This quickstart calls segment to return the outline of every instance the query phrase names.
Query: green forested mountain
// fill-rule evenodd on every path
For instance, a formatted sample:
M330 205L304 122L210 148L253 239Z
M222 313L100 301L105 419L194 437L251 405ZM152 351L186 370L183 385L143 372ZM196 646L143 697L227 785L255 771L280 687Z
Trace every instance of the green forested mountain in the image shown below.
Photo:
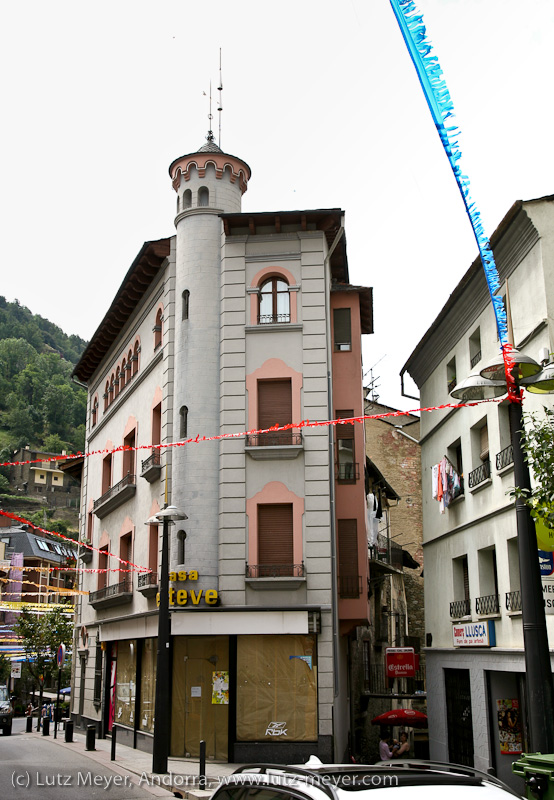
M78 336L67 336L59 327L32 312L17 301L9 302L0 296L0 448L15 449L24 444L51 452L59 452L63 449L73 452L83 449L86 411L86 390L71 381L71 372L87 343Z

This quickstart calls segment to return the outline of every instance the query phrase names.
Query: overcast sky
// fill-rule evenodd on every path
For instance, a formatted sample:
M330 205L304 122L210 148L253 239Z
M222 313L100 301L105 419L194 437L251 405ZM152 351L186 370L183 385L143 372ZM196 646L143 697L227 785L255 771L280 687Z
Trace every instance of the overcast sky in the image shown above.
M284 0L280 2L160 0L98 0L93 5L79 0L0 0L0 60L2 79L2 146L0 150L0 210L3 227L0 293L85 339L91 338L142 243L174 233L175 196L167 173L172 159L203 146L208 125L207 91L212 80L215 134L218 139L217 94L220 46L223 52L222 149L247 161L253 172L242 211L343 207L345 213L351 283L374 287L375 334L364 338L364 370L373 369L381 402L405 409L417 407L417 402L400 398L398 372L478 252L472 231L388 0ZM514 201L554 193L553 150L554 1L550 0L417 0L455 105L465 172L489 237Z

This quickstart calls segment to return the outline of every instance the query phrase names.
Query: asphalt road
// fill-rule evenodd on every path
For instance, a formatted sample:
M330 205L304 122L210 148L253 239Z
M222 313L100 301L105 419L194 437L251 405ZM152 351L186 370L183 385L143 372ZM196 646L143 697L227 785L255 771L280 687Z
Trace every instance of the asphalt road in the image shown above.
M152 800L152 794L131 782L131 778L108 769L91 759L84 753L77 753L52 741L52 731L48 738L35 733L25 734L26 719L14 719L12 736L0 735L0 798L35 800L63 800L105 798L112 800Z

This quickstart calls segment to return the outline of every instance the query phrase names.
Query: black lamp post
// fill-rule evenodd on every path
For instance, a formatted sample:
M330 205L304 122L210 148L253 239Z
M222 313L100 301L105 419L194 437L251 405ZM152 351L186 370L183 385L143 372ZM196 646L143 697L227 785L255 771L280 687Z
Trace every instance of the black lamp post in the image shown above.
M528 506L522 498L516 498L516 516L526 675L527 714L529 725L529 744L531 752L554 753L554 697L551 664L539 562L535 525ZM517 387L517 394L509 399L509 414L512 437L515 485L521 489L531 491L530 473L524 457L522 444L523 416L520 385L525 385L529 391L539 393L554 391L554 381L551 387L548 381L551 377L546 366L542 371L540 365L529 357L512 348L512 355L515 365L512 371ZM505 366L501 355L487 364L478 374L471 375L451 392L452 397L466 401L496 397L506 393Z
M156 684L155 695L155 714L153 746L152 772L160 774L167 773L170 738L170 719L169 714L170 688L170 662L169 658L170 648L169 593L169 526L173 521L187 519L186 515L176 507L170 505L151 517L145 524L150 525L156 525L163 522L162 543L162 552L159 579L159 601L158 624Z

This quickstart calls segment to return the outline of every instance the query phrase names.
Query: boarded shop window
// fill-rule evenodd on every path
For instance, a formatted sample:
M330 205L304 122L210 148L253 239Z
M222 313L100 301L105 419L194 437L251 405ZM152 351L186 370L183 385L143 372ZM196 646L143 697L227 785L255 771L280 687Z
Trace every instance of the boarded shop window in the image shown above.
M140 711L139 726L140 730L153 733L154 729L155 690L156 678L157 652L157 638L148 638L142 641L141 682Z
M134 727L135 696L136 678L136 640L126 640L118 642L117 655L116 688L115 709L115 723L127 726Z
M242 741L317 741L317 672L315 635L244 635L237 638L237 740Z

